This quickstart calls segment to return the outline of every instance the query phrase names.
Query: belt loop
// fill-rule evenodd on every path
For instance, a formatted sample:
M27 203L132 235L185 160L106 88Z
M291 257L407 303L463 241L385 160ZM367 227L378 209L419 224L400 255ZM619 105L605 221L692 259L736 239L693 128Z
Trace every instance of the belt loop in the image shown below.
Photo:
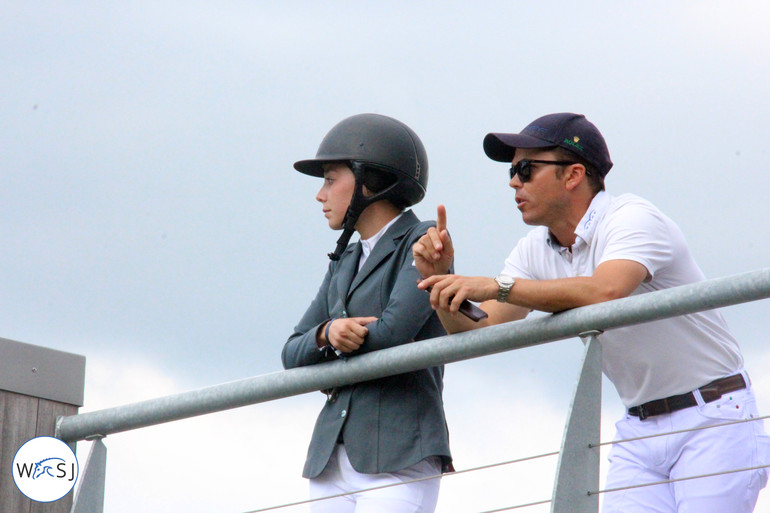
M700 390L696 388L696 389L692 391L692 393L696 401L698 406L702 406L706 403L703 398Z
M746 384L747 391L748 389L749 391L752 387L751 380L746 369L742 369L740 373L743 377Z

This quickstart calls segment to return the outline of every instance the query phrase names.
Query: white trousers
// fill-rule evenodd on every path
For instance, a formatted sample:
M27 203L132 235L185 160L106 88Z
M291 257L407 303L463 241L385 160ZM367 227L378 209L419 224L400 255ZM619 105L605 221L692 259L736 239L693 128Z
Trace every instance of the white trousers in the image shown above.
M764 431L762 420L615 444L610 451L606 489L618 488L770 464L770 439ZM767 484L768 468L748 471L604 493L602 513L749 513L753 511L759 492ZM616 424L617 429L616 440L634 438L758 417L754 394L748 389L730 393L711 403L703 403L699 393L695 393L699 405L667 414L650 417L642 421L637 417L628 415Z
M433 513L436 507L440 484L440 478L430 479L413 483L360 493L355 492L367 488L398 483L429 476L440 475L441 471L439 457L428 458L415 465L394 473L364 474L357 472L350 463L343 444L338 444L335 449L326 468L318 477L310 480L310 498L314 499L349 492L354 492L344 496L310 503L311 513Z

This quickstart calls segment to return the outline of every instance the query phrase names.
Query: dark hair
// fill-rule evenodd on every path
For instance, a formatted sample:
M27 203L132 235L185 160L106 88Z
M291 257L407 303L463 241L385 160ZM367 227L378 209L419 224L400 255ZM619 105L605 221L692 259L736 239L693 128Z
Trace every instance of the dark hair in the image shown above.
M373 193L379 193L397 181L397 177L390 173L368 167L364 170L362 181L369 191Z
M396 175L385 171L367 166L364 170L362 179L362 183L370 193L375 194L382 192L397 182L398 179ZM399 202L397 198L389 198L389 201L395 205L399 209L404 210L408 205Z
M587 162L574 152L558 146L556 147L547 148L543 150L553 152L558 160L571 161L579 163L585 167L586 171L586 175L588 182L595 194L603 190L605 190L604 179L595 167Z

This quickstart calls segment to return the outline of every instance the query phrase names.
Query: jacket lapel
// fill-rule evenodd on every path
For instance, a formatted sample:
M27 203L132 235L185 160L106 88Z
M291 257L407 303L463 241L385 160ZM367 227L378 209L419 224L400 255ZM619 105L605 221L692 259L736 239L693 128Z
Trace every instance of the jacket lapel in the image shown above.
M396 249L400 240L411 226L419 222L415 214L410 210L402 215L400 219L393 224L377 243L361 269L355 276L348 290L348 298L363 281L378 267L380 263L388 258ZM359 249L358 258L355 258L356 266L360 258L360 243L358 244Z
M344 254L340 261L340 266L337 272L338 276L337 282L338 288L338 298L347 298L351 288L351 284L356 276L357 272L358 263L362 254L361 243L359 242L348 248L345 253L351 253L347 255ZM343 309L345 307L343 302Z

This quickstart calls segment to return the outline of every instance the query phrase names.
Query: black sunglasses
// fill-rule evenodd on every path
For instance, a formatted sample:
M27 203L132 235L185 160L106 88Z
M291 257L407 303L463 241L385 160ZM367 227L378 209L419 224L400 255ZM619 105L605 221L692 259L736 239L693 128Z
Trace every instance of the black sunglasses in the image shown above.
M511 181L518 173L519 179L522 183L528 182L531 178L532 174L532 164L550 164L562 166L576 164L576 162L570 161L559 161L537 160L523 159L511 167L509 171Z

